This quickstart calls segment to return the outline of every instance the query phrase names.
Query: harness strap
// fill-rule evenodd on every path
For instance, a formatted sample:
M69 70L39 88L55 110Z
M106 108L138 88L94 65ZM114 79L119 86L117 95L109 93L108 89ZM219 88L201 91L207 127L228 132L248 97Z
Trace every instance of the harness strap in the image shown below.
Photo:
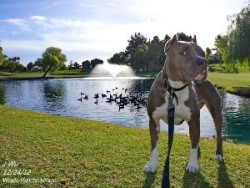
M175 93L176 91L180 91L184 89L189 85L187 84L186 84L183 86L179 88L175 88L171 86L166 77L164 80L164 87L169 93L169 95L172 95L173 99L174 97L178 105L178 98L176 94Z
M175 106L173 102L174 97L178 105L178 98L176 94L175 93L176 91L180 91L184 89L189 85L187 84L185 85L180 88L173 88L169 83L166 78L164 82L164 86L169 93L168 102L168 107L167 111L168 115L168 151L163 172L162 183L162 188L170 188L170 177L169 166L170 154L173 142L174 128L174 122Z
M168 151L163 172L162 183L162 188L170 188L170 177L169 166L170 154L172 146L173 141L174 129L174 119L175 107L173 103L173 96L171 95L169 95L169 103L170 105L168 107Z

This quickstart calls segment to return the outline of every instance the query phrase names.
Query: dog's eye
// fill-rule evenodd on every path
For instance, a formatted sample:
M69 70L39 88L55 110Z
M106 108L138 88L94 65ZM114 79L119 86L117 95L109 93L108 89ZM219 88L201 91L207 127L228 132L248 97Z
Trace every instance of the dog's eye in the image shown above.
M179 52L180 55L185 56L186 54L186 52L184 50L183 52Z

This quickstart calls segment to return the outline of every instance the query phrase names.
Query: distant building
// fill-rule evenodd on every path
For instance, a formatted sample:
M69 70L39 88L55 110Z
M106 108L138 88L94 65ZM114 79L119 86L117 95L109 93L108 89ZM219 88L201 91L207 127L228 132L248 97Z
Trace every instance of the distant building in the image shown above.
M32 67L31 71L32 69L32 72L42 72L42 67L38 66L33 66L35 67Z
M212 50L212 54L210 56L210 62L213 63L222 63L223 62L222 59L221 55L217 48L213 48Z

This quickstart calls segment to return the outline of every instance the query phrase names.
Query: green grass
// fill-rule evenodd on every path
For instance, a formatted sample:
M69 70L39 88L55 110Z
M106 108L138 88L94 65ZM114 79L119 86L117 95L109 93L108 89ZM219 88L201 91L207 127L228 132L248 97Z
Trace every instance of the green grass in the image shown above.
M15 73L3 72L0 71L0 78L11 76L15 75L13 74Z
M59 71L51 72L46 75L46 78L73 78L84 77L88 76L89 73L85 72L83 72L79 69L75 70L71 70ZM41 78L43 75L43 73L36 72L18 73L12 73L0 72L0 80L3 79L8 79L15 78L13 79L36 78Z
M214 84L219 87L222 87L228 92L245 96L250 96L250 73L245 73L233 74L210 72L208 75L208 79Z
M75 69L73 70L69 70L59 71L55 71L50 73L51 76L86 76L90 73L89 72L83 71L80 69Z
M160 187L162 172L165 160L167 141L166 133L161 133L160 152L160 162L156 173L147 174L143 172L143 168L149 157L150 143L148 130L129 128L98 122L57 116L16 109L4 106L0 106L1 119L0 124L0 142L1 146L0 163L0 187L101 187ZM175 135L174 142L171 154L171 163L170 167L171 177L171 183L173 187L218 187L222 188L235 187L249 187L250 183L249 173L250 171L250 145L235 144L224 142L224 149L225 163L219 164L214 160L215 140L201 139L200 144L201 148L199 161L200 165L199 173L193 174L185 172L185 167L188 162L190 142L188 137L183 135ZM4 170L9 169L3 166L5 161L18 163L18 167L9 167L13 170L21 169L26 170L31 170L31 174L25 178L46 178L57 181L49 185L44 183L40 184L25 183L7 184L2 182ZM9 176L9 178L19 178L19 176Z

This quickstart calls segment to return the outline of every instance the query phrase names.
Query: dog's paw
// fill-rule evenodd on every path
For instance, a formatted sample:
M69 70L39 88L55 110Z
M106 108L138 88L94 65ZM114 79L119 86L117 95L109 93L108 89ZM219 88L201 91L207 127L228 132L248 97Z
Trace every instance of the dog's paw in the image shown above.
M152 173L156 171L157 166L159 157L158 148L155 148L151 153L150 159L147 164L146 164L144 168L145 172L149 172Z
M187 164L186 170L189 172L194 173L198 171L198 155L197 151L198 151L196 147L195 149L191 149L190 154L188 165Z
M224 160L224 159L223 155L219 154L217 154L216 153L215 158L218 162L223 162Z
M193 173L199 172L198 171L198 161L197 164L191 164L189 163L186 168L186 171Z
M156 163L152 163L148 162L145 166L144 168L145 172L150 173L152 173L156 171L157 165Z

